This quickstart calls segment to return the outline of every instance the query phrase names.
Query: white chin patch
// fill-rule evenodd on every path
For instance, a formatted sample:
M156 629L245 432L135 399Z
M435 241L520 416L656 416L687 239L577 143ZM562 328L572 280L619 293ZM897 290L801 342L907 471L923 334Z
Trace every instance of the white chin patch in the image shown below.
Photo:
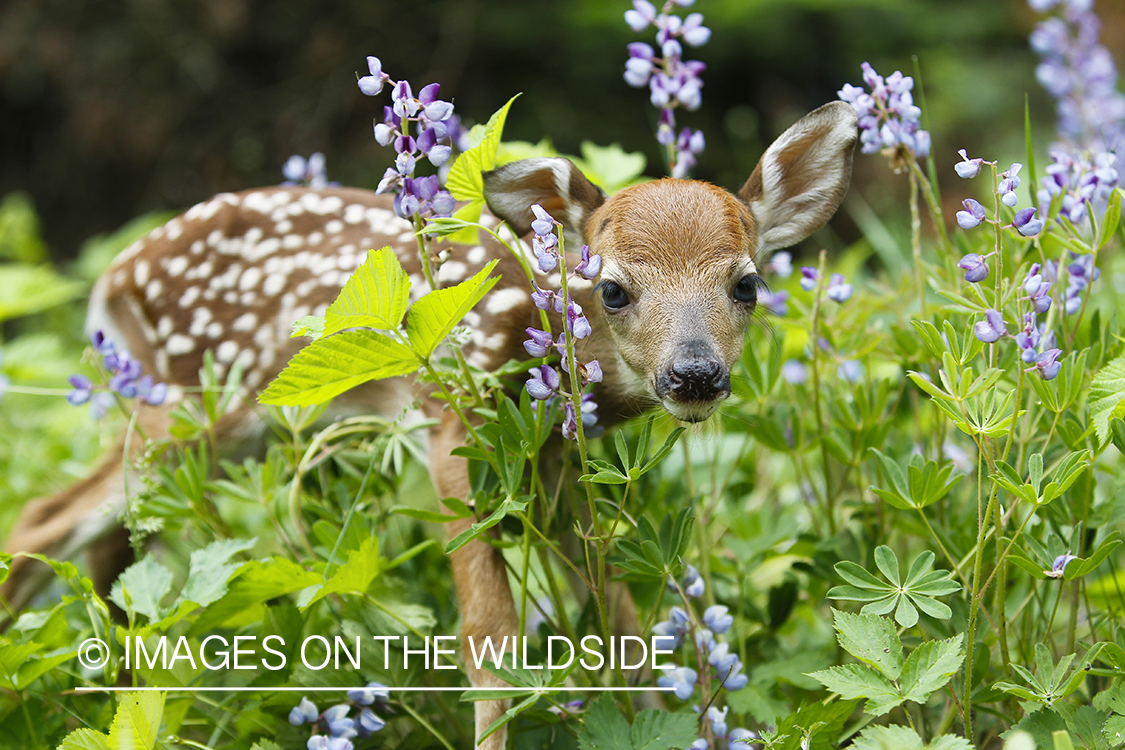
M661 403L667 412L680 421L693 423L705 421L715 412L723 399L719 399L709 402L698 402L686 403L673 401L669 399L663 399Z

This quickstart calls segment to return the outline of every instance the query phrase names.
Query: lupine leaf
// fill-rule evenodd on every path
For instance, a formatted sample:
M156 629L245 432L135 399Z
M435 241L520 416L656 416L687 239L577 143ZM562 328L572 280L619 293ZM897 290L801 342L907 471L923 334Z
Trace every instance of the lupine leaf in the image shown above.
M341 332L333 336L317 340L301 349L278 376L259 397L259 403L286 406L309 406L322 403L350 389L369 381L404 375L418 369L419 362L410 349L385 335L374 331L362 329Z
M898 587L900 582L899 569L897 558L892 550L887 545L881 545L875 549L874 558L879 569L894 587Z
M369 328L391 330L398 328L408 307L410 283L406 274L390 246L377 250L369 250L367 258L348 279L340 293L326 311L323 336L327 336L349 328Z
M488 278L498 261L494 259L471 278L455 286L438 290L425 295L412 306L406 322L411 349L420 357L428 358L451 331L497 282L500 277Z

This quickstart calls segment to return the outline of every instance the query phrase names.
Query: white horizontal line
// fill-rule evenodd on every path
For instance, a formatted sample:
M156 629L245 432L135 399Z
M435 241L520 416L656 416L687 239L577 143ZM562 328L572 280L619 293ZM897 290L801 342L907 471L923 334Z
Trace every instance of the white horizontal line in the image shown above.
M282 692L320 692L371 691L376 690L365 686L353 687L252 687L248 686L232 687L177 687L143 686L141 687L75 687L74 692ZM673 692L674 687L485 687L382 687L377 690L391 692L460 692L483 691L530 692Z

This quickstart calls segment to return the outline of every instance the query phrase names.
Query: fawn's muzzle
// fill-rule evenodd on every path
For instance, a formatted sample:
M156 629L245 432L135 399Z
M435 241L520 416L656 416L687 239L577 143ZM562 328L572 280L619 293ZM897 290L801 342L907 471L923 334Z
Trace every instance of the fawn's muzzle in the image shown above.
M657 397L679 403L710 403L724 398L730 394L730 373L725 363L714 355L709 348L701 344L688 344L680 349L677 357L670 362L656 380Z

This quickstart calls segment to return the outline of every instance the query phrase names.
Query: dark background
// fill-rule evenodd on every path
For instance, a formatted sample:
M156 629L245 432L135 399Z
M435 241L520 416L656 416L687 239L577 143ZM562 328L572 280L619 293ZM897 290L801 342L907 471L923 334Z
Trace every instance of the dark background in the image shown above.
M72 257L84 240L148 211L182 209L216 192L279 182L281 163L292 153L326 152L330 177L344 184L373 187L391 158L372 139L371 123L389 97L362 97L354 82L368 54L378 55L392 78L411 80L415 89L437 80L468 122L482 122L514 93L524 92L512 110L505 138L537 141L546 136L563 152L576 153L583 139L645 152L653 177L664 171L652 135L655 113L644 92L629 88L621 78L628 41L651 41L650 31L637 36L622 22L625 1L343 0L7 0L0 8L0 192L27 191L42 217L44 235L55 259ZM860 83L859 63L867 59L885 76L897 68L913 74L916 54L928 97L927 113L944 179L952 177L957 147L1002 160L1023 159L1023 100L1029 95L1043 159L1054 123L1053 104L1034 79L1035 58L1026 41L1037 17L1022 0L699 0L695 6L715 32L710 43L689 55L707 62L703 108L680 116L680 124L705 130L708 146L694 175L737 190L768 142L802 113L834 98L843 82ZM902 197L905 183L878 158L860 157L855 165L858 190L874 207ZM1125 56L1125 4L1100 0L1103 39L1119 61Z

